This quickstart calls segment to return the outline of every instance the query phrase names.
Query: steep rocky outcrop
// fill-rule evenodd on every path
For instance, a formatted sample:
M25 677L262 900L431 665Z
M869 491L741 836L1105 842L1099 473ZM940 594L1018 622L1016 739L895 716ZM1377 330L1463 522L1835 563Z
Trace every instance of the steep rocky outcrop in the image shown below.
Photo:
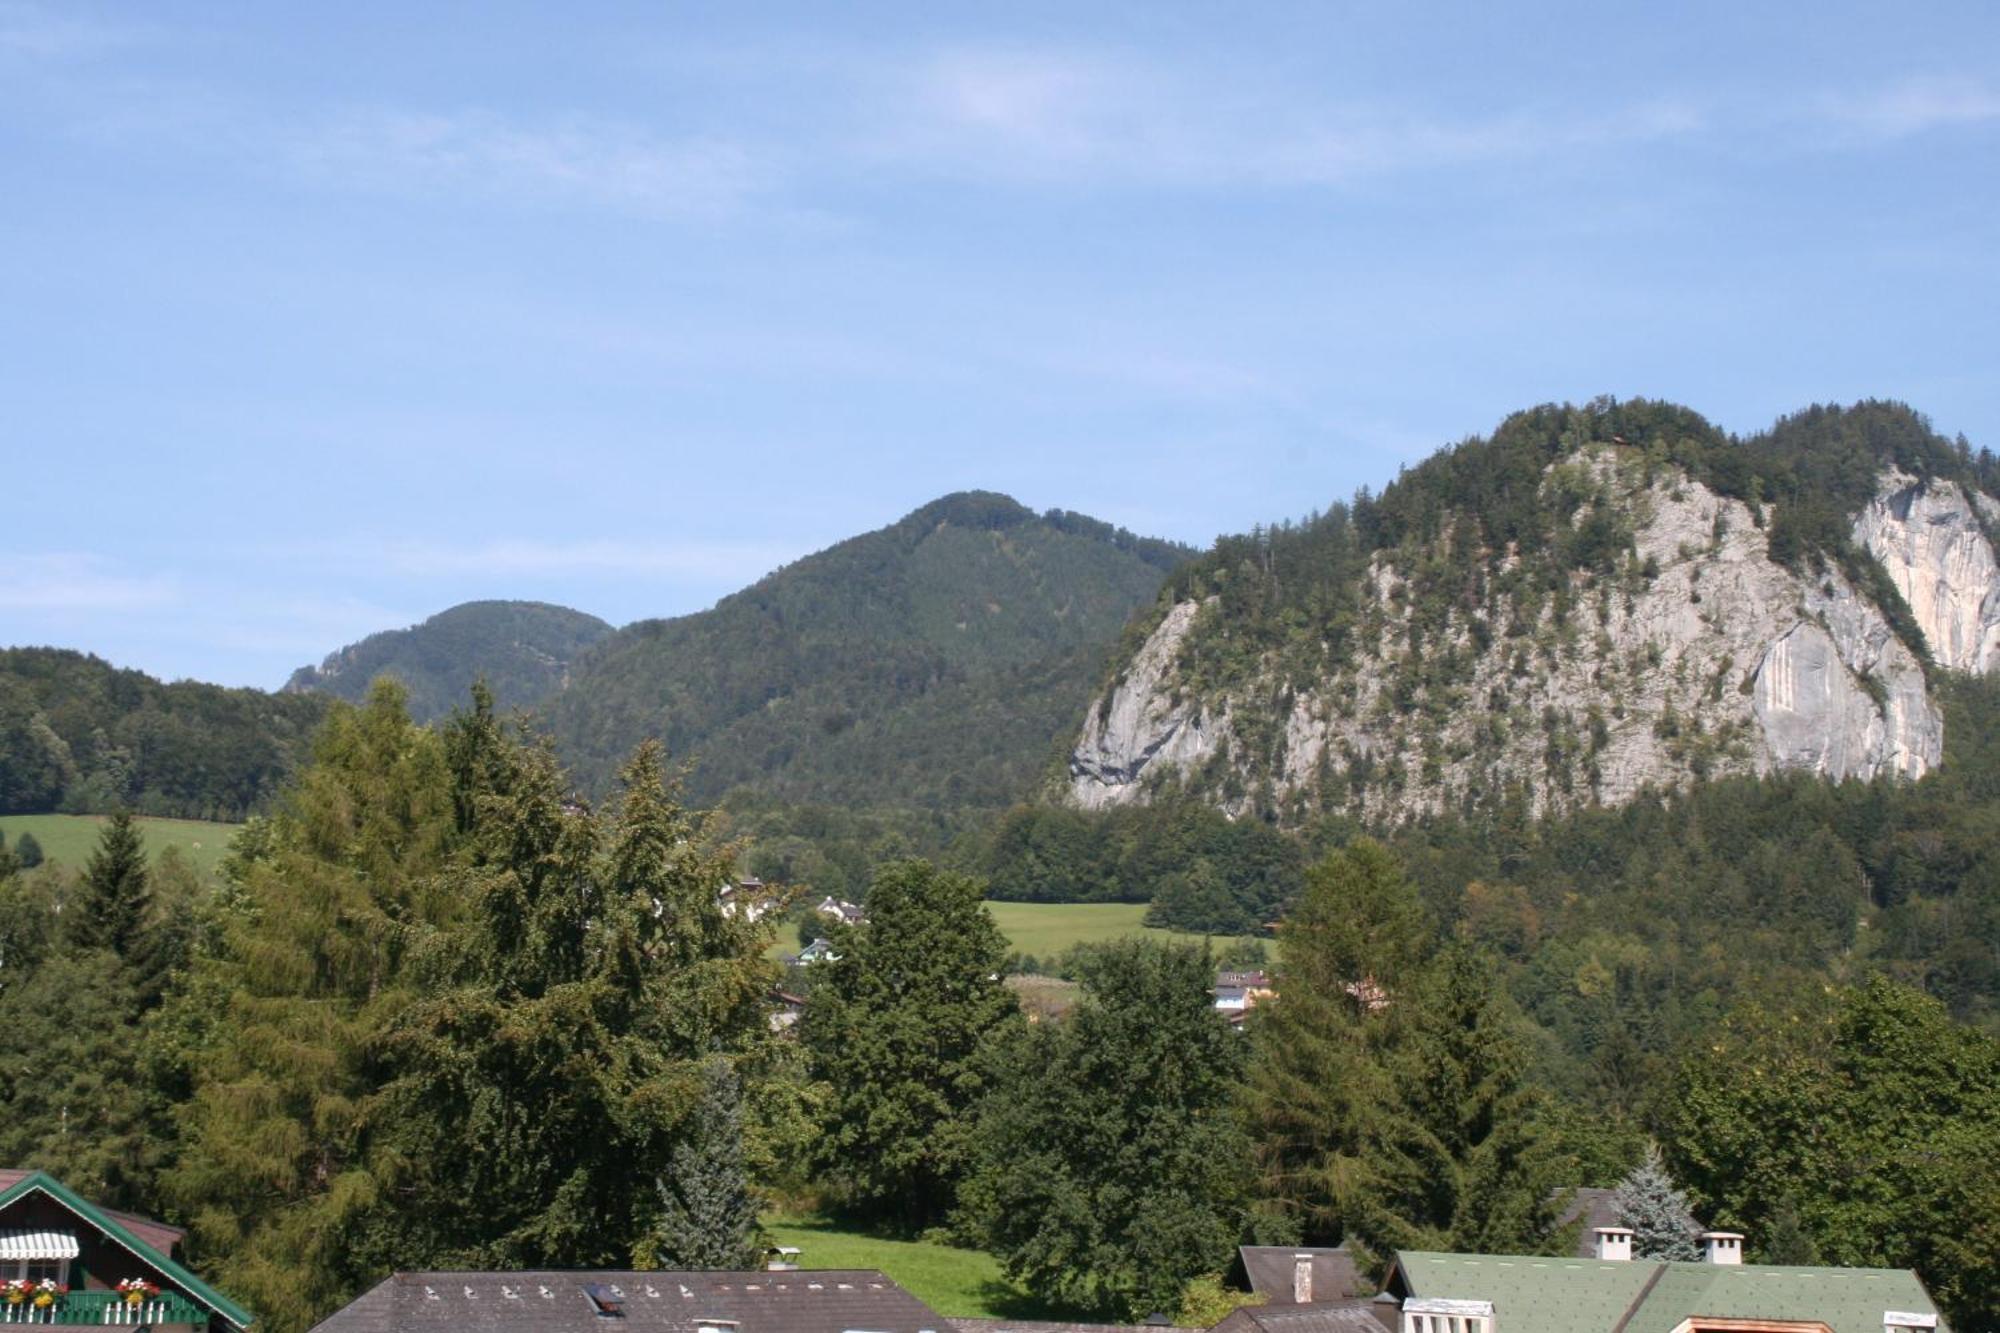
M1635 449L1598 445L1549 467L1544 485L1591 486L1597 498L1569 520L1580 524L1607 510L1630 531L1629 547L1613 567L1569 570L1564 594L1507 620L1490 605L1455 607L1441 632L1419 630L1406 572L1437 552L1378 552L1367 565L1359 633L1341 665L1303 680L1275 660L1221 686L1191 682L1192 646L1216 630L1213 598L1174 603L1086 718L1068 763L1068 799L1088 809L1146 800L1164 786L1184 787L1233 813L1336 811L1390 821L1520 794L1536 811L1626 800L1639 791L1715 775L1807 770L1830 778L1919 777L1941 760L1944 726L1917 651L1894 629L1894 617L1834 561L1779 565L1767 554L1772 507L1721 495L1677 469L1648 465ZM2000 662L2000 571L1980 517L1986 496L1886 469L1876 498L1853 519L1854 541L1884 565L1941 667L1986 672ZM1496 579L1543 553L1509 549L1493 563Z
M1985 674L2000 664L2000 570L1984 526L1996 506L1991 498L1950 481L1922 481L1896 469L1883 474L1877 497L1862 510L1855 523L1855 537L1881 562L1921 627L1933 660L1943 667Z

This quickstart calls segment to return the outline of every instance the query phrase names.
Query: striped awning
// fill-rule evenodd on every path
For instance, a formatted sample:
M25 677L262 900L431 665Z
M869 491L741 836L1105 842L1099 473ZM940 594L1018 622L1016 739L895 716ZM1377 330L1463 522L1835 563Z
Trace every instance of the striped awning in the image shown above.
M49 1260L70 1260L79 1257L79 1246L75 1234L49 1231L0 1230L0 1261Z

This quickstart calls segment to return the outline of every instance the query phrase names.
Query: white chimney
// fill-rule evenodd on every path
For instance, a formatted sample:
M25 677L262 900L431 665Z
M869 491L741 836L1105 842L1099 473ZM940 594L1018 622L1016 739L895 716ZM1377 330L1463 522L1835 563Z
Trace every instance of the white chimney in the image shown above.
M1294 1302L1298 1304L1310 1304L1313 1299L1313 1279L1312 1270L1313 1256L1309 1253L1297 1253L1295 1257L1293 1292Z
M1931 1333L1937 1328L1938 1318L1935 1313L1884 1311L1884 1333Z
M1722 1265L1742 1265L1742 1244L1744 1237L1741 1233L1710 1231L1702 1234L1706 1260L1709 1264Z
M1634 1233L1631 1229L1617 1227L1594 1227L1596 1258L1603 1261L1628 1262L1632 1259L1632 1248Z

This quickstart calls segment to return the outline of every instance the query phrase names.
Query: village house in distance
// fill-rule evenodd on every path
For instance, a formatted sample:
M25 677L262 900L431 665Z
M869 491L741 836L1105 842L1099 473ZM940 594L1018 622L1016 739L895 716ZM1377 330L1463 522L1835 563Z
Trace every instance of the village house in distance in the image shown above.
M180 1230L146 1218L99 1208L42 1171L0 1168L0 1324L71 1326L113 1326L207 1333L238 1333L251 1327L253 1316L195 1276L173 1258L183 1236Z

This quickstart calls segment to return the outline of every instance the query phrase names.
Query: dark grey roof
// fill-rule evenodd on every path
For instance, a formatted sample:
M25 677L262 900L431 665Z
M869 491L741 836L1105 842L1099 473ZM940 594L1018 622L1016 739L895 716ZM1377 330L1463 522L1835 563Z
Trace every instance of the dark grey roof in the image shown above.
M949 1323L878 1271L693 1272L572 1271L395 1273L316 1326L315 1333L398 1333L429 1328L470 1333L694 1333L706 1321L734 1321L738 1333L925 1333L948 1333ZM584 1288L599 1283L624 1296L622 1317L602 1317Z
M1559 1216L1558 1227L1581 1221L1574 1250L1576 1257L1590 1259L1596 1258L1594 1227L1619 1227L1621 1223L1615 1201L1615 1189L1575 1188L1573 1199Z
M1212 1333L1381 1333L1384 1328L1396 1329L1401 1322L1397 1303L1366 1298L1348 1298L1307 1304L1243 1306L1216 1325Z
M1373 1294L1372 1285L1359 1274L1352 1253L1344 1245L1337 1247L1242 1246L1238 1251L1252 1292L1267 1298L1269 1305L1293 1304L1296 1255L1312 1255L1312 1292L1314 1304Z
M1128 1325L1085 1323L1069 1321L1028 1321L988 1318L954 1317L948 1322L960 1333L1205 1333L1205 1329L1191 1329L1168 1325Z

